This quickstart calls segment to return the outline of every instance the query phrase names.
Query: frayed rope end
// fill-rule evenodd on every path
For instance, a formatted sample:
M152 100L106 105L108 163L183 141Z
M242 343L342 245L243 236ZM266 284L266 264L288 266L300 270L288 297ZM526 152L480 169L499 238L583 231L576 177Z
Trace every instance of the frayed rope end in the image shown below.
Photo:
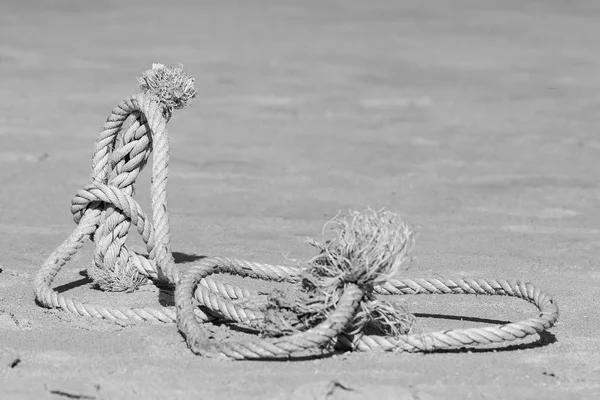
M395 275L408 258L414 244L414 232L411 226L402 221L401 216L386 209L376 211L368 207L365 211L352 211L344 218L336 217L325 225L325 231L328 227L334 233L334 237L321 243L311 239L307 241L319 250L319 254L312 258L302 273L302 288L294 299L290 299L281 293L273 293L264 309L265 319L259 328L265 336L275 336L293 331L302 331L323 321L335 308L347 284L356 284L364 290L365 294L359 310L346 333L355 334L368 332L395 336L408 333L414 324L415 318L405 310L395 307L388 302L378 299L373 292L374 287L385 282Z
M346 282L355 283L369 291L374 286L386 281L397 272L407 259L414 245L414 232L411 226L405 223L399 215L386 209L376 211L368 207L365 211L351 211L348 216L342 218L336 217L325 225L325 229L329 228L335 233L335 237L322 243L309 239L309 243L321 252L309 262L317 275L327 278L337 278Z
M114 292L133 292L146 283L148 279L144 276L140 274L136 268L128 265L124 268L118 267L110 269L105 267L98 267L92 263L87 270L87 276L93 280L93 286L103 291Z
M180 109L189 105L191 101L198 93L194 86L195 80L183 71L183 65L171 66L155 63L152 68L144 72L138 79L142 92L152 94L158 97L169 113L176 109Z

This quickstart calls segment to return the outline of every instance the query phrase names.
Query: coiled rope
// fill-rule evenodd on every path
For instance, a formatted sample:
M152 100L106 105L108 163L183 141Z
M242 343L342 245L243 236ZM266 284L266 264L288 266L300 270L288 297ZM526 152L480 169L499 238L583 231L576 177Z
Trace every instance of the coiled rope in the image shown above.
M183 271L178 268L172 256L167 195L169 144L166 126L174 110L184 107L196 94L192 78L183 73L181 68L156 64L140 78L142 92L124 100L111 112L96 142L91 171L92 182L74 196L70 207L77 228L48 258L39 271L34 282L36 301L44 307L61 309L82 316L108 319L176 323L191 350L198 355L227 357L234 359L257 359L287 357L296 353L332 347L357 351L383 350L390 351L427 352L510 342L548 330L558 319L558 308L553 298L530 284L515 281L474 279L429 279L407 280L388 279L371 287L355 280L341 281L339 298L334 308L315 326L280 337L232 342L217 342L210 339L200 323L219 320L250 326L265 319L264 310L244 307L244 301L260 295L252 291L213 280L210 274L225 273L262 280L297 284L302 281L306 268L270 265L222 257L205 258L189 270ZM416 334L372 335L350 329L363 302L371 293L382 295L447 294L473 294L517 297L535 305L539 311L537 316L504 325ZM59 272L89 238L94 242L95 250L91 271L110 271L110 276L95 276L100 287L122 290L137 286L146 278L175 286L175 309L167 307L132 308L83 303L54 290L51 285ZM134 186L137 177L146 164L152 152L151 220L134 198ZM146 246L147 256L135 252L127 247L126 240L131 225L136 227Z

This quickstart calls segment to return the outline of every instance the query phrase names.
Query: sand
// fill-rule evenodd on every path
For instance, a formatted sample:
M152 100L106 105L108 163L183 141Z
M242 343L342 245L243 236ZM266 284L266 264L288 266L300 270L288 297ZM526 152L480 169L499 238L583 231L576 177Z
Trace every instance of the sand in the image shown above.
M85 2L79 1L4 1L0 6L0 283L0 399L470 399L587 399L600 395L600 341L598 337L600 285L599 139L600 75L600 7L596 1L381 1L121 1ZM194 357L173 325L127 324L89 319L39 307L33 300L32 280L39 266L74 228L69 209L71 196L88 182L93 142L111 109L138 89L135 77L154 63L182 63L195 78L200 94L191 107L176 113L169 125L172 146L169 194L174 249L183 269L202 255L223 255L276 264L313 255L304 237L320 235L322 225L340 210L387 207L404 215L419 232L413 259L403 277L479 277L530 281L555 296L562 312L559 323L535 345L511 347L506 351L432 354L348 354L296 362L228 362ZM420 316L420 329L431 330L496 324L535 315L535 307L515 299L460 296L398 298L398 302ZM80 273L90 261L93 250L89 243L61 273L55 284L81 300L116 305L158 305L158 292L151 288L128 295L94 291ZM147 207L148 171L139 178L138 197Z

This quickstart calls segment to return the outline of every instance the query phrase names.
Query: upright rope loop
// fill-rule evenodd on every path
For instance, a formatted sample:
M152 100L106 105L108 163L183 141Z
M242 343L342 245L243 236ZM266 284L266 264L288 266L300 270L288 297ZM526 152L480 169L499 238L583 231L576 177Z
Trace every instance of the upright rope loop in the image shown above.
M176 323L192 351L198 355L245 359L288 357L296 353L333 348L358 351L382 350L389 351L425 352L485 345L497 345L537 334L553 326L558 317L558 307L552 298L529 283L499 280L449 279L389 280L375 284L368 284L379 272L359 271L358 275L347 271L343 274L346 280L334 279L341 291L335 307L316 325L280 337L239 342L217 342L210 340L200 324L216 319L246 325L253 328L267 319L264 309L247 308L239 299L252 299L260 294L214 280L209 276L216 273L225 273L263 280L296 284L304 281L307 268L270 265L222 257L207 258L183 273L173 260L167 197L169 150L167 124L174 110L184 107L187 101L196 95L192 80L179 68L156 64L140 80L143 92L125 99L113 109L96 141L91 170L91 183L76 193L70 206L77 228L48 258L39 270L34 282L36 300L44 307L61 309L78 315L113 320L128 320ZM538 316L503 325L416 334L399 334L387 336L367 335L352 329L361 305L375 294L384 295L445 294L474 294L518 297L539 308ZM82 303L52 289L53 281L60 270L89 238L94 242L95 250L92 267L88 271L101 288L113 290L133 289L147 278L174 286L175 307L141 308L115 307ZM136 180L152 153L152 177L151 192L152 218L148 217L134 197ZM127 246L126 240L132 224L143 238L148 255L137 254ZM362 253L361 258L382 260L390 254ZM319 265L319 270L327 270L327 265Z
M46 261L37 275L34 283L37 302L45 306L64 308L82 315L100 316L111 319L131 319L171 322L175 319L174 311L165 308L158 310L139 309L129 310L80 303L52 290L51 285L57 273L70 259L89 237L95 243L94 266L99 270L125 270L122 275L127 276L127 270L136 270L142 276L173 282L174 263L170 249L169 221L166 206L166 196L168 153L168 141L164 108L156 96L140 93L125 100L112 110L96 143L92 166L92 182L76 194L72 201L71 212L78 227L71 235ZM152 196L154 223L152 224L140 205L133 198L135 180L145 165L152 150L153 141L158 151L154 152ZM129 249L125 243L129 229L133 222L147 247L148 258Z

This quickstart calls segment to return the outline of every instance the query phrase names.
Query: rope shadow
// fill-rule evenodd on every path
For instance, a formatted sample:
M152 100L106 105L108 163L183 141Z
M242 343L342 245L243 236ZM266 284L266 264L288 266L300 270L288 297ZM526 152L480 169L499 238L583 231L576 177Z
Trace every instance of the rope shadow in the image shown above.
M71 282L61 285L53 289L58 293L62 293L75 288L93 283L92 279L88 278L90 277L85 276L84 278Z
M164 285L166 286L157 286L159 290L158 295L158 301L161 306L166 307L171 307L175 306L174 297L174 290L172 286L168 286Z
M464 321L496 325L502 325L510 323L511 321L500 320L483 318L463 316L451 315L441 314L419 313L414 313L413 315L418 318L423 318L442 319Z
M190 253L178 252L172 252L172 255L174 260L176 264L181 264L194 262L202 259L207 258L207 256Z

